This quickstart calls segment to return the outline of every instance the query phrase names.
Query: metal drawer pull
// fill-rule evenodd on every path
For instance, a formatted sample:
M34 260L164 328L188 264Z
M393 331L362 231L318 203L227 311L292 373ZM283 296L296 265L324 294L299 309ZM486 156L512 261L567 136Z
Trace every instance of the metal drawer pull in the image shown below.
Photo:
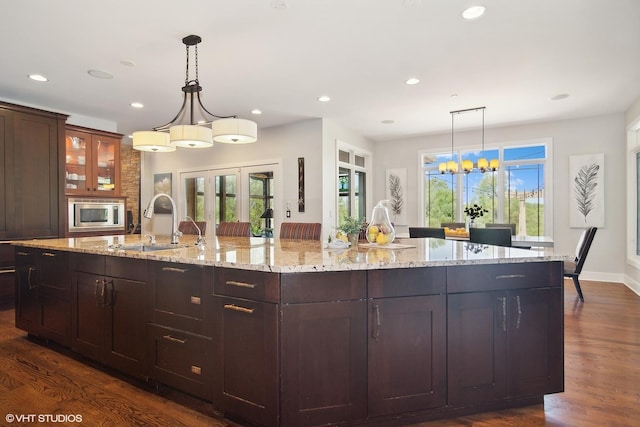
M522 312L521 308L520 295L516 296L517 307L517 311L518 317L517 315L516 329L519 329L521 320Z
M164 267L163 266L162 271L168 271L172 272L185 273L189 271L188 269L183 269L172 267Z
M249 314L252 314L254 311L254 309L244 308L246 307L237 306L233 304L225 304L224 307L225 309L237 311Z
M196 296L191 296L190 299L191 303L196 305L200 305L201 303L201 298Z
M505 331L506 333L507 327L506 321L507 313L507 309L506 304L507 300L506 297L501 297L497 300L501 301L502 307L502 325L503 331Z
M25 252L19 251L18 250L17 255L23 256L27 256L30 254Z
M526 275L520 274L511 274L507 275L502 275L496 276L496 278L497 280L504 279L525 278L526 278Z
M195 374L196 375L201 375L201 367L192 365L191 368L191 373Z
M10 269L6 270L0 270L0 274L8 274L15 273L15 269Z
M54 257L56 256L56 254L48 252L43 252L42 254L43 256Z
M178 343L182 344L186 344L187 343L187 339L182 339L176 338L171 335L164 335L163 338L164 339L169 341Z
M234 286L239 287L248 288L252 289L256 287L256 286L257 285L248 283L235 281L226 281L226 285Z
M378 339L380 335L381 320L380 316L380 312L379 305L375 304L372 308L375 313L375 327L374 332L372 337L375 339Z

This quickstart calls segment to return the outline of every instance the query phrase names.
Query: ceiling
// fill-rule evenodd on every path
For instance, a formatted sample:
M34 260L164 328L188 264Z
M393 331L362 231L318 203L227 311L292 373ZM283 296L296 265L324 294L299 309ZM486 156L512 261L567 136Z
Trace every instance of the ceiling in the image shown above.
M64 0L22 0L5 3L0 31L0 99L115 122L120 133L149 129L169 122L180 108L185 77L186 49L181 40L191 33L204 39L198 47L200 81L204 106L216 115L235 115L257 121L259 129L310 118L328 117L374 141L386 141L451 130L451 110L486 106L486 127L582 117L625 112L640 95L640 0L532 0L261 0ZM460 11L475 3L488 7L484 17L465 22ZM102 79L88 75L90 69L109 72L114 78ZM456 126L479 126L478 117L456 121ZM31 73L44 74L50 81L41 83L26 78ZM404 84L410 76L421 79L417 85ZM144 109L134 109L129 105L133 101L144 103ZM320 95L331 96L331 102L317 102ZM560 94L570 95L561 101L549 99ZM262 115L251 115L251 109L262 109Z

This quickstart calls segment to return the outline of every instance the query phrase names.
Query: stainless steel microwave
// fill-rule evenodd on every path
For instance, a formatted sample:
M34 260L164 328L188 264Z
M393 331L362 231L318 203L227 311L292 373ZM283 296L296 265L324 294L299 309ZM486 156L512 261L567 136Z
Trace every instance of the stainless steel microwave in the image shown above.
M76 198L68 198L68 205L69 232L118 231L125 231L125 204L124 199L98 199Z

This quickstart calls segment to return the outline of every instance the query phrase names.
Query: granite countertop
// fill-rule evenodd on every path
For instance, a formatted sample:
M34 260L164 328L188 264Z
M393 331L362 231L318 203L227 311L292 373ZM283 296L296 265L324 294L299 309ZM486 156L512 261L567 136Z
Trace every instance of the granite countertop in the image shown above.
M388 246L360 244L357 249L328 249L326 242L264 238L217 237L208 239L205 249L200 251L194 244L195 236L182 236L177 248L148 252L120 249L124 245L135 245L147 241L139 235L113 236L30 240L16 241L12 243L29 247L154 260L159 261L195 264L284 273L325 271L362 270L384 268L406 268L474 264L490 264L524 262L565 261L572 257L565 254L554 254L552 247L531 250L476 244L460 241L437 239L398 239ZM158 237L158 244L167 244L169 240Z

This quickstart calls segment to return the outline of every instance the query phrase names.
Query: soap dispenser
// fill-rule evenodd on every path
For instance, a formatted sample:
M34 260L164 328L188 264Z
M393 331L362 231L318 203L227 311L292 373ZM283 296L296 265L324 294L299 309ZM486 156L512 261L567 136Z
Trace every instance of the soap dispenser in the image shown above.
M374 243L380 245L385 245L393 242L395 238L395 231L389 217L388 210L385 204L389 200L380 200L373 209L370 221L366 231L367 241L370 243Z

